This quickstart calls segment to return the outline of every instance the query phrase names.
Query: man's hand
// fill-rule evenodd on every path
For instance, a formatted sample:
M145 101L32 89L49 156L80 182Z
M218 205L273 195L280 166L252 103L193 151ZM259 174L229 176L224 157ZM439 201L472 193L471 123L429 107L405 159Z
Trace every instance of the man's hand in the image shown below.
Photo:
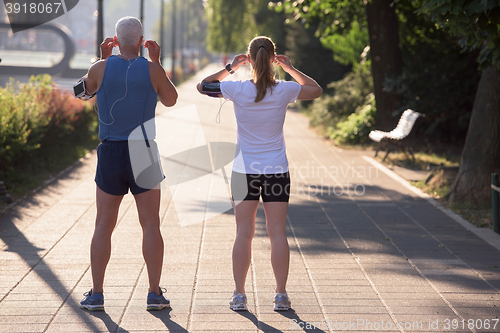
M149 40L145 42L144 47L148 49L149 54L149 58L154 62L160 63L160 54L161 48L158 43L152 40Z
M112 52L115 45L114 40L114 38L108 37L110 38L105 38L105 40L101 43L100 47L101 53L101 59L106 59L113 54L112 53Z

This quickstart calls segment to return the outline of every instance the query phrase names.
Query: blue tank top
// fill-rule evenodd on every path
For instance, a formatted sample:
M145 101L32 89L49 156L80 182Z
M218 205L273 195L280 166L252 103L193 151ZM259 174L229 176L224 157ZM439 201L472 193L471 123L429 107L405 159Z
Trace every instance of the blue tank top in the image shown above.
M117 56L112 56L107 59L105 70L100 88L97 93L97 98L99 118L99 138L102 140L117 141L128 140L131 133L140 126L148 122L149 128L147 132L149 141L155 138L154 121L155 113L157 102L157 94L151 82L148 60L143 57L139 57L129 61Z

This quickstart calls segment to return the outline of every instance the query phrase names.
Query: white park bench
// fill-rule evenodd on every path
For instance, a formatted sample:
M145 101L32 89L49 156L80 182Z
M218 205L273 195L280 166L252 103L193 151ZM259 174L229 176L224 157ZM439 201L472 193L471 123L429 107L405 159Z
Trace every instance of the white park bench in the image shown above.
M409 135L418 117L425 117L425 115L408 109L402 113L402 115L395 129L389 132L385 132L377 130L371 131L369 134L369 138L379 143L376 149L375 157L377 156L379 151L386 148L387 152L383 160L384 161L390 152L395 149L400 149L404 152L408 151L415 162L415 159L412 150L407 146L403 140L405 138Z

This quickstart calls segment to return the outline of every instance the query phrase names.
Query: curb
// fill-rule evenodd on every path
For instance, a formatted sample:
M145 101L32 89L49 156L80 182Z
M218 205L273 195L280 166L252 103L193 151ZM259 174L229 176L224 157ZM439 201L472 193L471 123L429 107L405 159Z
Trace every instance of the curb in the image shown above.
M493 230L486 228L480 228L472 224L451 210L444 207L433 198L419 189L409 184L405 179L398 175L381 163L370 157L362 155L362 158L399 183L403 186L422 198L441 211L468 230L495 248L500 252L500 235L495 233Z

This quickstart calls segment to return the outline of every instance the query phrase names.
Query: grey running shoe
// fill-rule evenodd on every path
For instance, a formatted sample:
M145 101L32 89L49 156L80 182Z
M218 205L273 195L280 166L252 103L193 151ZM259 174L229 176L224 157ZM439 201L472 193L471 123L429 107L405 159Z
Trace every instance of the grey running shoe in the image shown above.
M240 293L236 295L234 293L232 299L230 302L230 308L235 311L247 311L247 298L245 294L244 293Z
M274 311L284 311L289 310L291 306L291 302L287 294L285 293L276 293L274 303Z

